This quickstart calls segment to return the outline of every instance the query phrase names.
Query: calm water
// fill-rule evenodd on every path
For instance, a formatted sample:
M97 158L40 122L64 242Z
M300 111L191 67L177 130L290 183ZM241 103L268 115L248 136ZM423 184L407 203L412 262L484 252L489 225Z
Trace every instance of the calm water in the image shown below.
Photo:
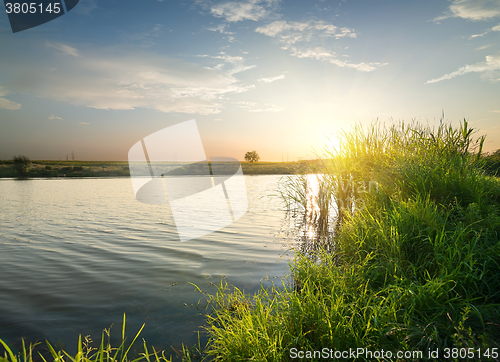
M58 346L74 352L79 334L91 336L99 341L102 330L115 323L112 334L119 338L123 312L127 315L127 333L131 338L145 322L146 326L141 335L151 345L171 352L170 346L193 345L197 340L197 332L205 319L194 306L202 296L189 282L196 284L203 290L216 291L211 282L218 283L224 274L230 284L254 293L266 277L277 283L288 268L286 250L279 233L284 217L278 200L267 197L276 187L279 176L245 176L250 209L243 217L228 227L198 239L180 243L168 206L143 204L136 201L129 178L102 179L0 180L0 338L16 345L23 336L32 341L47 339Z

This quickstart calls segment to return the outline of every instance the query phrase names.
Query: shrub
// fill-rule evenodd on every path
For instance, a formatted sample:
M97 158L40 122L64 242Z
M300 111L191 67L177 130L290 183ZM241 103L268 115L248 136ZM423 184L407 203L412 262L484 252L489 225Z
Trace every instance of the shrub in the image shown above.
M27 157L23 155L13 156L14 168L19 176L26 176L32 166L32 164L31 160Z

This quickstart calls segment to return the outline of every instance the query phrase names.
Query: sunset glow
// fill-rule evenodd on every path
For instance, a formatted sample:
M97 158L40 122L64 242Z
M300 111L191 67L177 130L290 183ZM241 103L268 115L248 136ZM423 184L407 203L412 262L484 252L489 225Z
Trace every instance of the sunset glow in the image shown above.
M331 137L357 123L368 124L376 120L391 123L401 120L438 124L444 111L445 121L457 124L465 118L487 136L485 151L500 149L500 52L500 1L449 0L358 2L342 0L338 2L261 0L237 1L120 1L82 0L71 12L51 22L17 33L12 33L4 7L0 5L0 159L9 159L16 154L24 154L33 159L63 159L74 151L77 160L125 160L129 148L146 135L184 121L196 119L207 155L233 157L242 160L246 151L257 150L264 161L312 159L323 146L327 135Z

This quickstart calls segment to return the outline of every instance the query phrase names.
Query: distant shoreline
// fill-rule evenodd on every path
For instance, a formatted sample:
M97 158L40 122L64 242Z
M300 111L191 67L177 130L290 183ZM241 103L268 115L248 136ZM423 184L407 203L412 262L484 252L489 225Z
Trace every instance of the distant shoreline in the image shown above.
M127 161L62 161L39 160L32 161L32 165L25 178L80 178L95 177L99 178L130 177L129 164ZM298 174L318 168L321 164L316 160L301 160L303 161L285 162L259 162L252 164L245 162L241 162L242 170L244 175L287 175ZM0 160L0 178L15 178L19 177L14 168L13 160ZM188 164L182 168L185 175L199 175L203 174L199 165ZM173 167L172 176L179 175ZM232 174L230 168L228 167L227 174Z

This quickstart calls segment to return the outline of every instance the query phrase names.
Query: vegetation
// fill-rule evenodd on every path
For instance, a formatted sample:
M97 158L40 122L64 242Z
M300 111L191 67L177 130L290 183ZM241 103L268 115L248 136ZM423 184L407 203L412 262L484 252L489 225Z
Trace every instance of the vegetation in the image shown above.
M32 161L31 167L24 175L24 177L75 177L103 177L130 176L129 171L128 162L98 161ZM10 178L15 177L19 174L16 172L14 162L10 160L0 161L0 178Z
M281 196L303 225L312 225L315 233L305 233L288 276L280 285L270 284L252 297L222 281L215 295L204 294L209 309L208 324L209 341L206 347L197 346L198 353L184 349L184 361L198 360L200 353L205 360L236 361L284 361L296 359L317 360L326 359L411 361L416 359L500 361L500 181L493 176L497 154L482 157L483 137L476 138L465 120L458 129L444 123L435 129L415 123L386 127L377 123L367 130L357 127L341 135L339 148L328 150L319 162L300 163L303 175L283 179ZM130 346L125 348L124 330L121 345L115 349L104 343L104 334L96 351L80 340L76 357L56 350L47 342L53 361L128 361ZM0 362L32 362L33 346L16 355L2 342L7 352ZM167 361L163 354L150 353L144 343L144 351L137 359ZM310 190L310 172L321 172L314 194ZM349 350L348 358L337 354Z
M485 169L485 170L488 174L493 176L500 177L500 149L493 153L484 157Z
M359 127L342 134L339 149L327 151L323 160L325 176L320 179L315 215L307 216L309 196L300 182L285 184L296 189L282 192L289 206L298 205L306 221L315 223L318 231L309 243L319 241L320 247L297 253L291 267L290 280L282 285L263 289L251 297L222 283L216 295L206 295L211 311L208 321L209 342L204 351L206 357L224 361L258 360L263 361L286 361L302 355L308 360L320 360L319 354L306 356L306 351L332 352L363 348L356 360L375 360L372 352L391 351L379 360L422 360L430 357L443 360L482 360L498 361L500 352L500 180L484 174L485 164L481 154L484 137L476 138L465 120L458 129L443 123L436 129L416 124L385 127L377 123L366 131ZM335 206L341 209L334 216L327 210ZM330 228L321 229L320 220L326 220ZM365 184L375 180L378 186L370 189Z
M244 157L245 161L249 162L251 164L258 162L260 159L260 157L256 151L254 150L255 151L250 151L246 153Z
M56 351L50 343L46 341L47 348L43 351L39 351L35 354L36 347L41 343L32 344L27 348L23 339L21 352L17 354L0 338L0 343L5 349L4 357L0 356L0 362L26 362L41 361L46 362L50 361L59 362L137 362L141 361L152 362L171 362L171 358L166 358L164 352L158 352L153 348L149 351L145 341L143 343L143 351L137 356L133 358L129 357L132 348L139 335L144 327L144 324L128 346L126 345L125 328L126 318L124 314L123 320L121 344L117 347L112 347L110 343L110 329L105 329L102 334L100 343L97 348L93 346L93 342L88 335L82 340L80 335L77 348L77 354L73 356L64 351ZM49 352L44 354L45 351Z
M32 166L31 160L27 157L23 155L18 155L20 156L14 156L13 159L14 169L18 176L22 177L26 177L29 171Z
M26 172L24 177L90 177L126 177L130 176L129 166L128 162L112 161L103 162L97 161L32 161L32 167ZM311 169L311 165L319 166L317 160L307 160L309 161L287 162L260 162L256 164L252 164L243 162L241 165L244 174L250 175L273 174L295 174L304 172L306 170ZM11 178L19 175L12 160L0 161L0 178ZM173 169L170 175L181 174L192 174L194 175L208 172L198 164L190 164L178 169ZM232 165L228 165L227 170L227 174L233 174L234 172ZM218 170L224 172L224 166ZM149 169L145 169L149 174Z

